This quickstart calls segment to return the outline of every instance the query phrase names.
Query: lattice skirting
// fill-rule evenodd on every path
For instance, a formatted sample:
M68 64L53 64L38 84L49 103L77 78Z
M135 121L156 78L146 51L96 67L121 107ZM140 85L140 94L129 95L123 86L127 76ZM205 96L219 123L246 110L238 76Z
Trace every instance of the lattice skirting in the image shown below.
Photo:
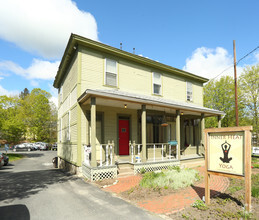
M180 161L176 160L178 161L166 161L152 162L148 162L144 163L134 164L134 175L135 175L140 172L144 167L145 171L146 172L150 172L159 170L168 169L169 167L176 166L180 166Z
M84 176L92 181L97 181L105 179L112 179L117 178L117 166L111 166L95 167L91 167L87 166L89 165L83 164L82 168L82 172Z

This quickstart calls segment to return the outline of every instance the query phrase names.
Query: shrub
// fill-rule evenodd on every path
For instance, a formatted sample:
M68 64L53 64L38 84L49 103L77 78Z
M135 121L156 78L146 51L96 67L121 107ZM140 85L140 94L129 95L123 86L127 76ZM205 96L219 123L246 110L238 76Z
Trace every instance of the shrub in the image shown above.
M191 185L196 181L200 179L200 176L198 175L198 171L191 169L185 169L181 170L181 169L177 168L173 169L158 173L153 172L145 173L141 182L140 181L140 186L146 188L165 188L165 189L169 188L176 189L186 187Z
M207 210L208 208L205 203L201 200L196 200L192 205L192 207L194 207L200 210Z

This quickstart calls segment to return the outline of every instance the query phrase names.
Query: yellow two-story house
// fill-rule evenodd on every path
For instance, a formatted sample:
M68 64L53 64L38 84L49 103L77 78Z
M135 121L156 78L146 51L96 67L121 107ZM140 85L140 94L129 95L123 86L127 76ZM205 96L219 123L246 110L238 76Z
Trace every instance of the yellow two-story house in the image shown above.
M94 181L106 178L115 178L123 172L123 166L127 166L127 172L137 173L142 170L151 171L162 169L188 162L190 163L203 159L204 145L204 136L203 132L205 117L218 116L220 126L221 116L225 113L203 107L203 85L208 79L189 73L135 54L131 53L76 35L72 34L67 45L54 82L54 87L59 90L58 122L58 147L59 167L83 173L87 177Z

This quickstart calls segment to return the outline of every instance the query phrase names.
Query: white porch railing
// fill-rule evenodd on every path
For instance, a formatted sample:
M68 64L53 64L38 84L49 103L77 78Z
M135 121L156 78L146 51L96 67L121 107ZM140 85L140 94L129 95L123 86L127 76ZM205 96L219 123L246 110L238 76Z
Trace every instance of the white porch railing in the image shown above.
M147 150L147 157L148 161L155 161L174 160L178 160L178 153L177 155L178 149L178 145L171 145L168 143L148 143L146 144ZM139 163L141 162L142 152L142 144L136 144L134 140L132 144L131 141L129 144L130 148L130 152L131 162L134 163Z
M103 166L109 166L114 165L114 142L112 141L111 143L109 140L107 144L97 144L96 147L96 159L98 166L102 167ZM84 149L84 162L89 166L91 165L92 155L91 157L92 150L90 145L83 145Z

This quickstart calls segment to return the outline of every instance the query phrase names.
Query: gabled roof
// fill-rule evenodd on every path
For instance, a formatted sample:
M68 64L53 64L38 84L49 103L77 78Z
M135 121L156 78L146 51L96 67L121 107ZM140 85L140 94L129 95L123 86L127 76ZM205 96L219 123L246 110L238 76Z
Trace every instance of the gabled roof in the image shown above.
M63 78L66 73L66 70L74 54L79 46L87 48L91 48L101 52L106 52L104 53L110 54L144 65L163 71L194 80L201 83L204 83L208 81L208 79L193 74L161 63L126 51L113 47L107 45L75 34L71 34L71 35L64 53L56 76L53 85L55 88L59 88Z

